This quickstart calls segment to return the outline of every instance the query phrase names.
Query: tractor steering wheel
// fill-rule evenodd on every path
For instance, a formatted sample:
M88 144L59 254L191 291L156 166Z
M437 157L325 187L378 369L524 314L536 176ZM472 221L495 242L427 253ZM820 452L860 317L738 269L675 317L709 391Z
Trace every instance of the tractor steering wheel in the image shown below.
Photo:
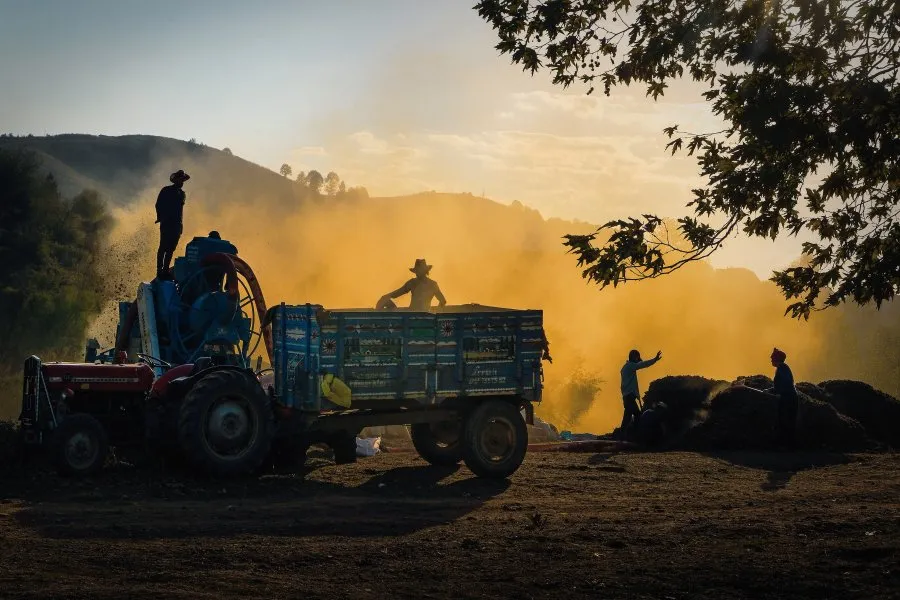
M146 364L152 368L162 368L167 370L172 368L171 364L158 358L146 354L138 353L136 355L140 361Z

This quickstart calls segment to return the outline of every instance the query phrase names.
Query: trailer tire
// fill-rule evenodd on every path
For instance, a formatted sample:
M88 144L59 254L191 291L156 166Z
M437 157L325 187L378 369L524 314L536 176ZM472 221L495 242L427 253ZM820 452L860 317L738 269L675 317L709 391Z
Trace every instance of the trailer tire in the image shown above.
M59 474L66 476L89 476L97 473L104 467L109 451L108 435L102 424L90 414L76 413L65 417L54 432L51 448L53 463Z
M464 426L463 439L463 456L467 467L478 477L501 479L509 477L517 470L523 461L527 450L528 436L526 424L517 407L509 402L501 400L487 400L478 406L469 414Z
M462 443L463 431L462 423L456 421L446 421L438 423L422 423L411 425L410 434L413 445L419 456L429 463L436 466L449 466L458 465L463 459Z
M275 431L274 417L269 399L257 380L250 374L237 370L213 371L202 378L186 393L180 409L178 427L179 442L189 463L194 467L208 474L228 477L248 474L259 468L270 452Z

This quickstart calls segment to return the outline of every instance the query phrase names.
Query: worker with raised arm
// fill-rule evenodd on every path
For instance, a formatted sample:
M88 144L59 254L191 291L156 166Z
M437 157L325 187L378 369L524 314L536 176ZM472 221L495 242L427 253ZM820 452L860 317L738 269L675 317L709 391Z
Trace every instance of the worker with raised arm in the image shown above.
M432 267L426 263L425 259L416 259L414 267L408 269L417 276L409 280L401 287L385 295L378 301L376 308L380 309L389 307L393 304L391 300L407 294L411 294L410 308L419 311L426 311L430 309L433 298L437 298L439 306L446 306L446 300L437 283L428 277Z
M155 222L160 224L160 241L157 256L157 279L171 278L169 267L183 231L183 209L185 202L185 193L182 188L184 183L191 178L182 169L170 175L171 185L163 187L160 191L155 205L157 218Z
M630 350L628 360L621 369L621 391L623 399L624 414L621 425L621 432L624 437L630 425L636 424L640 417L640 410L637 403L640 396L637 371L652 366L661 359L661 351L656 354L655 358L643 361L638 350Z

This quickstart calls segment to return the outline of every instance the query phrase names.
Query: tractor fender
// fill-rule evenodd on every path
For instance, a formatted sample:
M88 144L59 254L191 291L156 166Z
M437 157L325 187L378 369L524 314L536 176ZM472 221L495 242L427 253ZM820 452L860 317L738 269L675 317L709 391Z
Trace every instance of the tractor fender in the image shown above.
M150 391L150 395L156 397L160 398L165 396L168 390L170 383L176 378L189 376L194 368L194 364L186 364L173 367L160 376L153 384Z
M168 402L180 401L195 384L200 380L211 373L221 371L236 371L251 375L256 378L255 374L251 369L230 365L217 365L199 369L195 372L192 371L198 365L182 365L175 368L190 367L187 371L175 376L166 382L165 387L165 394L158 397L163 398Z

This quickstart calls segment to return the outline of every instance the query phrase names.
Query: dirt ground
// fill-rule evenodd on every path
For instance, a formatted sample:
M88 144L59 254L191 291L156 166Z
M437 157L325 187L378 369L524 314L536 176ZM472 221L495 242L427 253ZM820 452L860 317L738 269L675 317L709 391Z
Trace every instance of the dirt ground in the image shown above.
M117 467L90 481L71 482L47 473L28 477L0 475L0 598L394 598L900 598L900 459L897 455L624 453L620 454L529 453L523 466L508 483L474 479L467 469L432 468L410 453L384 454L342 467L314 457L303 474L280 473L238 482L214 482Z

